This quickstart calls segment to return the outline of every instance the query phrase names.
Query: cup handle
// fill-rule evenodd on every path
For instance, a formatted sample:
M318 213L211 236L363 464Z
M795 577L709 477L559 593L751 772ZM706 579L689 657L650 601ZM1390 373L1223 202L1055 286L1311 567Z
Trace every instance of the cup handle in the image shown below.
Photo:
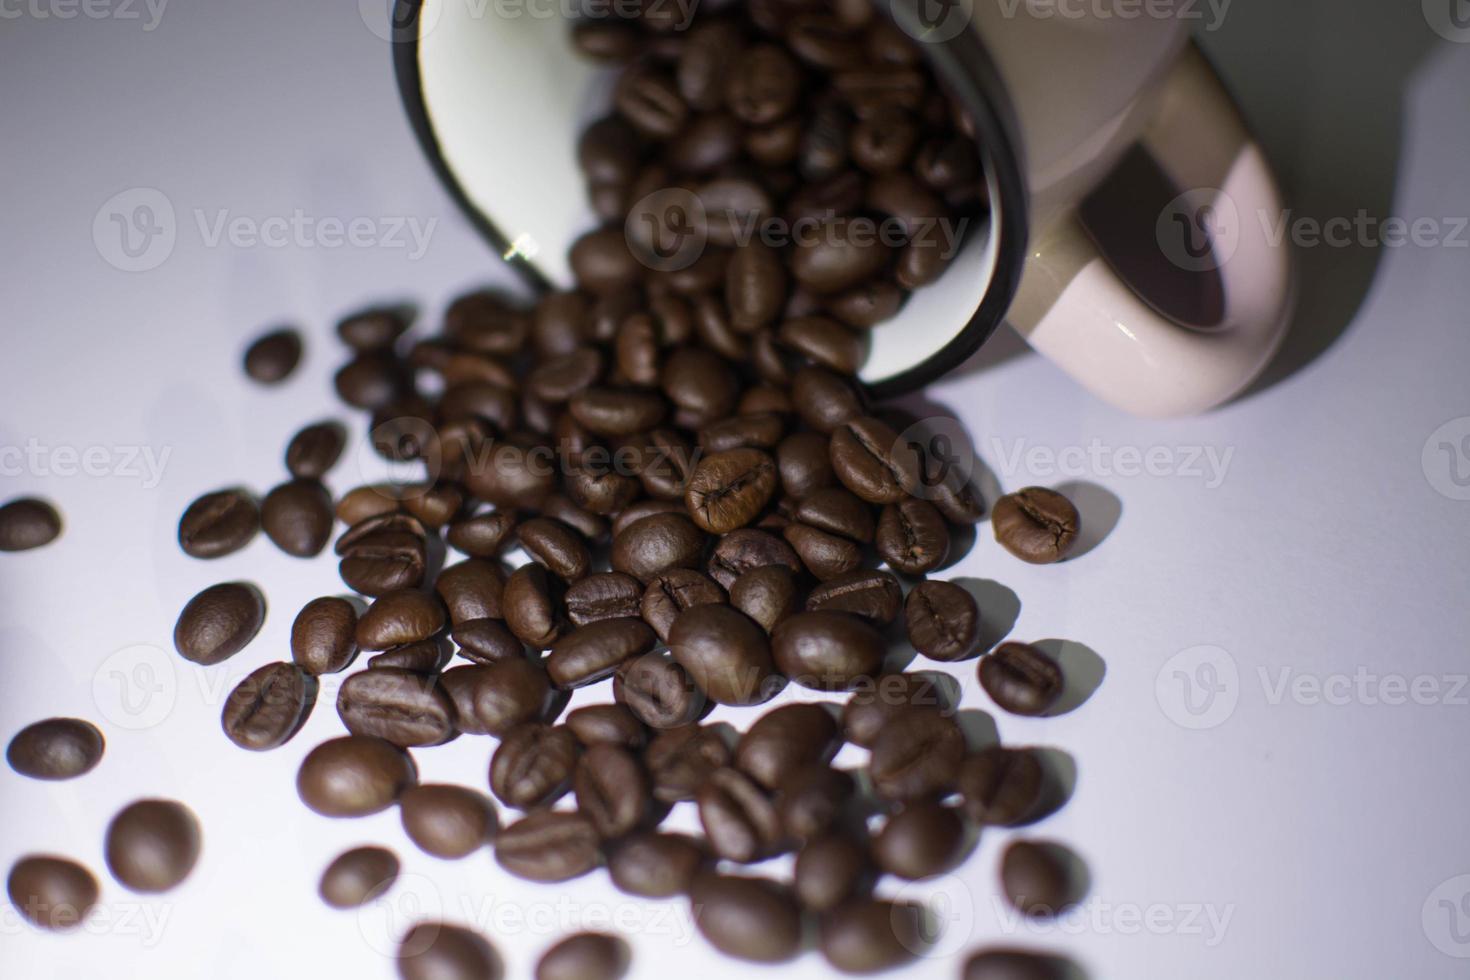
M1006 318L1033 347L1106 402L1142 417L1173 417L1200 413L1238 394L1259 374L1279 346L1294 302L1294 264L1289 239L1275 234L1283 211L1279 185L1216 72L1191 44L1165 81L1158 110L1143 134L1142 144L1177 188L1191 188L1159 216L1159 244L1171 260L1193 270L1215 268L1221 280L1224 316L1219 325L1205 331L1180 325L1149 307L1110 267L1074 213L1062 219L1031 247L1019 291ZM1207 248L1192 247L1202 228L1208 231Z

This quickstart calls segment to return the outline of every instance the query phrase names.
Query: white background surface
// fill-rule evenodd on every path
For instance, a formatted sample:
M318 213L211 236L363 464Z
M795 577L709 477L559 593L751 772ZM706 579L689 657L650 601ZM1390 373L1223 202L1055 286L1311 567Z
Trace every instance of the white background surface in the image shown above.
M434 314L455 291L500 274L429 175L401 117L384 45L347 4L171 4L154 31L142 20L20 17L0 20L3 351L0 447L39 445L41 465L9 463L4 494L43 493L65 512L66 534L49 549L0 557L0 738L50 714L95 718L108 735L107 757L90 777L55 786L0 772L0 866L30 851L69 853L99 873L103 905L85 934L41 935L7 912L0 926L0 974L9 977L389 977L391 938L421 911L479 923L504 952L511 976L527 976L538 951L580 920L631 922L638 976L739 977L751 969L713 957L677 906L628 899L597 874L562 888L509 880L486 854L455 864L422 856L404 839L393 811L350 823L317 818L296 801L293 772L308 748L339 731L329 683L307 728L283 750L260 756L234 750L217 730L220 700L243 674L286 655L291 616L309 598L338 589L332 558L289 560L265 541L211 565L186 559L173 542L178 513L197 493L242 480L268 490L287 439L303 419L341 414L330 390L335 315L371 299L420 298ZM1059 568L1025 568L984 539L953 573L1002 582L1022 600L1014 636L1081 641L1107 662L1102 687L1074 714L1044 721L997 718L1005 741L1058 746L1074 756L1080 775L1072 804L1033 832L1070 843L1089 863L1094 884L1084 916L1042 934L1006 919L992 881L1006 833L987 833L960 876L926 886L954 910L950 939L1046 946L1074 955L1096 977L1463 977L1470 922L1470 839L1465 833L1469 512L1431 435L1448 421L1452 443L1470 432L1469 249L1311 249L1305 311L1292 354L1326 350L1283 382L1200 421L1133 421L1097 404L1036 356L1002 358L931 393L963 418L1005 487L1084 481L1122 504L1116 527L1096 550ZM1358 212L1441 220L1470 211L1469 47L1438 42L1412 2L1347 13L1338 3L1240 4L1206 43L1242 93L1304 214L1324 219ZM187 884L163 898L138 900L105 875L101 832L116 809L144 794L184 799L203 820L204 856ZM437 220L427 253L415 261L399 248L209 245L196 218L290 216ZM271 613L258 641L228 664L205 671L172 659L170 633L179 607L201 587L233 577L263 583ZM93 219L112 195L137 187L159 189L177 213L177 240L169 259L147 273L119 272L93 244ZM397 850L406 870L391 903L361 915L328 911L314 896L321 867L347 845L378 841ZM300 323L309 338L305 363L286 387L263 391L242 379L237 357L249 336L278 319ZM417 755L423 777L483 784L492 742L469 738ZM1183 707L1176 669L1192 676L1203 644L1227 686L1201 717ZM69 451L106 450L106 475L57 475ZM1096 447L1106 464L1061 472L1036 455ZM1219 485L1188 472L1193 446L1230 460ZM1154 446L1169 475L1119 475L1115 466ZM156 487L126 466L132 448L168 456ZM1438 691L1428 704L1382 702L1419 677ZM939 956L912 968L911 976L957 976L960 958ZM769 976L823 975L821 956L810 952ZM969 664L954 666L971 704L988 708ZM331 477L337 491L359 478L351 457ZM121 709L117 677L127 678L135 715ZM1345 704L1309 694L1320 681ZM1366 688L1334 686L1364 673Z

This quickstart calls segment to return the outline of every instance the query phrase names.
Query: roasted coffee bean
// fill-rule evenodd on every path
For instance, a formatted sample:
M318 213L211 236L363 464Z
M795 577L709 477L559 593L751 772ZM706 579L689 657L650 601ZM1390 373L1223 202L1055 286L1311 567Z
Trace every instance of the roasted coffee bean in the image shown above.
M646 493L658 500L634 503L618 515L618 526L625 526L633 521L622 519L636 510L640 503L646 505L677 501L682 505L677 512L683 513L682 504L696 455L687 441L672 430L660 428L649 433L639 461L638 477Z
M926 456L924 461L926 496L949 522L956 525L974 525L985 517L985 504L979 490L975 488L966 475L954 469L944 470L946 464L933 456Z
M1025 749L1010 749L999 746L991 746L966 758L958 773L958 789L962 796L964 813L976 824L1001 826L1019 826L1042 808L1045 779L1041 763L1036 753Z
M270 490L261 506L261 526L274 544L284 552L295 557L313 557L323 550L331 536L334 520L334 511L330 495L321 484L313 480L294 480Z
M784 565L767 565L746 571L730 585L730 603L758 623L768 632L799 609L799 597L795 576L791 569Z
M911 445L900 441L897 435L886 423L871 417L848 420L833 431L830 450L833 469L841 483L862 499L875 504L897 503L918 487L921 464L917 452Z
M553 581L550 573L542 566L535 563L520 567L507 578L502 595L502 608L506 623L519 640L536 650L549 648L564 631L560 613L559 588Z
M423 851L437 857L449 859L462 858L478 850L493 838L498 826L494 803L483 794L461 786L442 784L421 784L407 789L399 799L400 816L405 833Z
M857 569L863 560L860 546L851 540L801 523L793 522L784 527L783 534L806 568L819 581L825 581L845 575Z
M696 684L711 699L720 704L745 705L762 703L775 693L772 646L763 629L753 620L728 605L708 604L693 607L680 614L670 629L669 646L676 661L687 670Z
M825 959L839 971L851 974L868 974L896 968L916 959L928 948L926 918L928 912L923 906L909 902L870 899L849 903L827 913L821 920L819 942Z
M835 102L819 103L809 117L803 133L796 166L804 180L818 182L831 178L846 167L848 160L848 145L851 120L844 108Z
M149 893L165 892L175 887L189 875L198 859L201 843L200 826L195 816L185 805L169 800L148 799L132 803L119 812L108 825L105 837L104 854L109 870L121 884L133 891Z
M696 116L668 146L666 157L668 163L678 171L691 174L706 174L713 173L731 162L740 153L746 130L734 117L724 113L706 113Z
M615 346L616 366L619 373L631 384L641 387L652 387L659 383L660 346L656 326L651 317L643 314L635 314L623 322L618 331Z
M486 678L491 665L485 664L467 664L450 668L439 675L439 686L450 698L455 707L457 728L464 734L482 735L489 734L475 717L475 700L482 686L490 686Z
M438 597L411 589L401 589L383 595L376 599L358 621L355 634L357 645L363 650L382 650L428 639L441 631L445 625L445 609Z
M663 371L661 382L662 390L693 428L728 416L733 409L739 393L737 381L724 359L713 352L691 347L679 349L670 355Z
M210 559L231 554L245 547L255 536L260 526L260 513L254 498L243 490L232 489L205 494L190 504L181 517L178 530L178 539L181 549L192 558ZM6 545L12 532L7 530L6 521L12 520L7 509L17 505L13 503L0 508L0 550L19 550ZM38 540L56 537L54 533L32 535Z
M572 24L572 41L579 54L594 61L609 64L624 64L636 57L643 44L641 33L631 24L619 21L579 20Z
M685 514L655 514L628 525L614 537L610 559L612 569L630 574L646 584L650 583L661 573L673 568L697 568L702 560L707 537Z
M879 520L874 544L879 555L891 568L910 576L920 576L941 566L948 556L950 537L948 526L939 511L927 500L908 498L885 506Z
M483 420L502 430L511 429L516 421L517 403L514 391L496 383L477 381L463 381L448 387L439 397L438 416L446 422L466 422L472 419ZM376 440L407 436L409 442L385 454L390 459L418 459L428 447L422 441L426 434L423 423L427 418L394 404L395 415L408 417L405 432L396 432L389 419L375 422L373 435Z
M396 959L399 980L501 980L504 973L503 961L497 951L482 935L469 929L440 922L422 921L413 925L401 940Z
M836 293L849 289L878 274L890 260L892 250L884 242L874 222L854 218L838 217L824 220L816 230L795 240L791 262L792 276L804 287L818 294Z
M674 514L683 517L687 520L687 513L682 503L682 485L678 494L678 501L663 499L643 499L632 504L615 518L612 523L612 530L614 538L633 524L647 517L658 515Z
M853 160L866 171L873 174L890 174L905 167L913 152L919 133L917 124L912 116L896 108L881 109L860 122L853 130L850 147ZM935 211L932 216L938 217L941 212Z
M510 660L524 659L525 646L502 620L484 618L465 622L453 628L449 636L458 647L459 654L466 659L476 663L489 664Z
M908 173L889 173L878 176L868 183L867 204L873 210L886 215L898 222L905 237L938 251L941 242L930 240L938 221L948 210L944 203L926 186Z
M818 763L828 763L840 745L839 729L833 714L819 704L790 704L769 711L754 722L736 744L734 766L768 790L775 790L793 773Z
M211 586L193 597L182 610L174 630L174 643L177 650L186 660L206 666L217 664L237 654L255 637L264 621L266 610L263 595L252 585L236 582Z
M992 523L996 539L1011 554L1029 563L1042 564L1059 561L1066 557L1074 544L1080 528L1080 518L1075 506L1063 495L1045 488L1031 487L1000 497L992 509Z
M777 337L785 347L812 362L844 375L854 375L867 359L869 342L866 335L825 317L808 316L785 320L780 326Z
M358 351L379 350L392 347L411 325L413 311L407 308L390 306L379 306L356 311L339 321L336 328L337 336L348 346Z
M357 908L368 903L391 887L400 870L400 863L394 853L382 847L364 846L351 849L339 855L324 869L317 892L328 906L337 909Z
M918 800L907 803L890 817L873 839L872 850L875 861L883 871L907 880L928 878L952 869L961 858L966 844L964 822L956 811L933 800Z
M1013 907L1030 917L1051 917L1063 913L1080 899L1083 883L1074 872L1070 853L1058 844L1014 839L1002 854L1000 873L1002 888Z
M580 536L584 542L601 544L609 539L609 523L599 514L585 508L570 496L563 494L551 494L541 503L541 516L567 527ZM631 486L631 493L636 494L636 480L621 474L610 474L611 483L598 478L598 488L593 488L591 492L599 495L605 490L622 494ZM575 472L568 473L569 487L579 479ZM620 483L624 489L616 489L614 482ZM606 502L599 499L596 503L600 506Z
M940 581L926 581L916 584L904 602L905 621L908 639L918 652L932 659L949 662L965 659L976 651L980 624L980 612L974 599L968 591L953 583Z
M689 724L697 719L705 704L705 696L682 666L662 653L648 653L620 664L614 679L613 694L618 703L625 706L643 723L657 730L670 729Z
M1008 641L980 660L978 674L981 685L999 707L1013 714L1028 716L1042 716L1056 704L1064 691L1064 679L1060 665L1050 656L1032 645Z
M605 228L585 234L574 243L569 258L570 263L578 284L589 292L603 294L626 288L636 283L644 269L630 251L622 228Z
M836 826L855 797L856 783L848 772L831 768L823 762L788 770L776 788L777 807L784 831L789 838L799 841L810 841L827 833Z
M700 820L711 848L718 857L741 863L751 863L774 855L783 848L782 827L774 804L765 791L747 775L733 768L722 768L711 773L698 792L697 798Z
M898 801L911 801L945 794L954 788L966 749L964 734L953 720L932 710L910 708L890 717L887 725L878 730L871 742L869 770L874 788L882 798Z
M369 519L358 526L377 528L352 537L351 543L344 548L343 543L347 537L339 541L339 574L345 584L362 595L377 597L399 590L417 588L423 581L428 563L428 555L425 536L407 529L406 522L420 523L406 514L391 514Z
M725 87L732 68L739 60L743 45L740 28L732 21L715 19L697 22L691 28L679 58L676 75L679 92L689 105L700 111L710 111L722 106L725 99Z
M523 879L547 883L566 881L590 872L599 863L601 839L594 825L585 815L579 813L544 810L532 813L503 829L496 842L495 858L502 868Z
M1070 961L1060 957L1016 949L989 949L974 954L966 961L961 974L961 980L1070 980L1081 975L1080 970Z
M570 712L565 719L566 725L582 744L589 747L605 744L632 750L641 750L647 742L648 733L643 723L623 704L595 704L581 707Z
M825 308L828 313L840 321L852 327L867 329L874 327L894 317L903 305L905 294L898 286L884 280L872 280L825 299Z
M338 672L350 665L357 652L355 634L358 618L356 607L348 600L337 597L321 597L310 602L298 613L292 625L290 644L293 660L309 674L318 675Z
M799 575L804 569L796 553L780 538L765 531L751 528L742 528L725 535L716 547L707 565L708 574L726 589L733 587L735 581L750 571L773 565L780 565Z
M467 555L478 558L496 558L503 548L515 538L515 518L509 513L490 511L450 523L446 537L448 544Z
M476 732L503 737L520 726L539 721L545 716L552 694L550 682L542 666L521 656L486 665L477 669L477 673L469 677L468 692L457 695L453 687L449 692L461 721L461 727L465 724L465 707L469 707L470 727Z
M824 581L810 592L806 607L810 611L842 612L857 615L880 627L886 626L896 619L904 601L900 584L891 574L882 571L859 569Z
M607 437L627 436L653 428L662 420L666 410L664 402L657 394L632 389L592 388L577 393L569 400L569 408L574 418L594 434Z
M814 490L800 498L792 514L793 519L831 534L842 536L853 541L867 543L873 540L876 527L871 506L842 487L830 486Z
M244 354L243 367L249 377L262 384L274 384L283 381L291 375L299 363L302 353L302 341L298 332L290 328L282 328L262 335L250 344Z
M686 893L694 877L710 859L701 841L679 834L645 832L630 835L610 844L608 850L608 869L613 884L623 892L641 897L666 898Z
M620 618L599 621L579 627L557 641L547 659L547 669L553 684L564 690L588 685L610 677L620 664L652 649L657 640L652 629L639 618Z
M490 785L497 798L506 805L525 810L551 804L568 790L580 751L576 738L565 728L527 722L507 732L492 757L490 772Z
M627 973L631 958L631 951L625 941L618 937L607 933L581 932L562 939L543 954L535 967L534 980L619 980Z
M449 659L451 651L448 645L438 638L392 648L369 658L367 662L368 669L396 668L422 674L437 674Z
M556 473L545 448L532 438L515 433L495 441L493 450L487 445L475 449L476 454L493 453L490 458L493 465L474 465L466 469L460 480L474 496L500 508L515 509L537 509L549 494L555 492L557 484Z
M893 275L896 282L905 289L914 291L936 282L948 268L953 256L948 252L948 246L936 229L927 228L923 237L914 239L900 251L894 266Z
M641 763L628 749L604 743L590 746L578 762L573 777L573 786L579 812L588 817L603 837L610 839L623 836L637 828L648 815L650 799L648 777Z
M586 575L591 565L591 558L586 542L575 530L559 521L539 516L523 522L518 529L519 543L530 556L566 582L574 582Z
M701 428L698 437L701 448L710 453L719 453L742 448L752 448L771 451L780 443L786 426L780 415L767 412L758 414L742 414Z
M454 705L449 695L440 688L436 678L400 669L382 668L359 672L347 678L339 688L337 710L346 728L354 735L376 736L402 747L438 745L452 738L456 734Z
M484 559L467 559L443 570L435 583L435 590L448 611L451 622L456 625L483 619L500 619L503 614L503 592L505 585L505 575L498 564Z
M790 498L798 500L837 482L830 460L828 437L815 432L799 432L786 437L777 447L776 454L782 490Z
M588 182L626 186L636 177L642 152L638 135L626 121L610 115L595 122L582 132L578 142L578 162ZM558 312L568 308L585 311L585 300L571 293L558 293L549 297ZM546 301L538 306L532 334L538 338L551 333L544 324ZM557 316L562 321L571 320L579 328L581 317L567 318ZM565 352L561 345L555 345L550 349ZM537 343L544 354L551 351ZM559 330L554 333L567 333Z
M649 66L639 66L624 72L616 84L613 95L614 104L620 114L645 136L664 139L669 139L677 134L687 119L689 107L681 97L677 86L671 77Z
M763 126L773 123L789 113L795 106L800 96L801 82L800 67L786 51L774 45L762 44L746 50L732 66L725 82L725 97L730 110L745 123L755 126Z
M433 485L420 484L407 488L402 503L404 509L428 527L438 529L448 524L460 511L464 504L464 493L456 485L440 483Z
M874 876L867 840L848 833L835 833L809 841L798 854L794 865L793 890L803 906L813 912L822 913L833 910L868 891Z
M779 255L773 248L758 241L751 241L737 248L728 266L725 293L726 303L729 309L732 327L741 333L751 333L774 322L784 304L787 288L786 273ZM739 227L748 226L750 216L740 215L731 220ZM733 239L715 244L734 245Z
M732 757L730 749L718 732L712 728L692 724L662 731L651 740L643 758L652 779L654 797L665 804L693 799L711 773L729 764Z
M288 445L285 456L286 465L292 476L301 479L320 479L336 464L345 446L346 430L339 422L329 421L310 425L297 432Z
M847 424L864 418L864 406L861 396L848 379L820 367L809 367L799 370L792 378L792 398L797 411L806 424L821 433L830 434ZM791 494L799 498L804 495Z
M746 153L758 163L774 167L786 165L794 161L800 150L800 141L804 122L798 115L767 126L747 129L743 145Z
M877 675L887 650L882 637L866 620L843 613L820 611L798 613L779 624L771 633L771 647L777 668L795 683L821 690L845 690L863 679Z
M791 959L799 952L802 936L802 916L798 903L786 887L764 878L742 877L703 872L695 876L690 888L690 904L698 913L694 919L701 933L719 952L734 958L761 963L774 963Z
M610 516L619 512L640 495L640 478L613 468L589 455L569 462L564 481L569 499L589 516L580 521L562 519L580 529L586 528L598 516ZM597 536L605 534L606 524L598 524Z
M574 625L580 626L606 619L638 616L644 589L641 583L631 575L619 572L593 573L572 584L564 596L568 617Z
M229 695L222 713L222 727L226 736L239 747L254 751L262 751L278 747L291 739L303 724L315 702L318 682L297 664L280 662L263 666L246 677Z
M538 398L550 403L557 404L564 402L576 392L593 385L602 377L603 361L601 353L596 348L581 348L543 361L526 378L527 389Z
M915 709L941 715L951 714L952 707L932 676L923 674L889 674L878 677L868 686L851 696L843 711L842 724L846 739L856 745L871 748L879 735L900 715Z
M339 398L346 404L355 408L374 411L384 408L403 395L409 386L409 380L403 364L387 352L366 352L359 354L337 371L334 377L334 385Z
M727 601L726 593L718 584L697 570L675 568L662 573L654 578L642 595L638 612L653 629L660 639L667 642L671 626L680 613L693 606L712 603L723 603Z
M506 296L490 289L461 295L451 303L444 315L444 333L451 342L483 354L512 355L522 348L529 326L527 315Z
M58 931L74 929L85 921L100 896L97 880L85 867L69 859L45 855L28 855L19 859L12 867L8 876L7 889L11 904L22 917L39 928Z
M400 509L401 489L394 484L377 484L357 487L347 492L336 505L335 513L337 518L350 528L370 518L392 513Z
M6 752L7 763L18 773L33 778L47 780L63 780L78 777L94 769L104 753L104 740L100 731L88 721L69 718L51 718L26 726L11 739Z

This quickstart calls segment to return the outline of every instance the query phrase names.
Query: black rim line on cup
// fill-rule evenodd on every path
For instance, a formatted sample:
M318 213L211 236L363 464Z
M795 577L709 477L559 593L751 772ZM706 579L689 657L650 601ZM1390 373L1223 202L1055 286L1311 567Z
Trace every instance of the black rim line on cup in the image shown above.
M991 212L1001 216L995 266L988 289L967 324L929 358L898 374L866 385L875 398L884 399L912 392L939 378L965 362L999 326L1018 289L1029 236L1023 179L1010 101L979 37L968 29L944 43L916 42L952 97L968 111L974 123L977 143L994 179L999 198L990 202ZM416 137L433 170L460 210L510 267L539 294L556 288L527 258L512 250L509 240L470 199L442 153L425 104L419 68L419 14L424 0L392 0L391 49L400 96ZM885 7L910 37L921 36L917 5L924 0L874 0L875 6Z

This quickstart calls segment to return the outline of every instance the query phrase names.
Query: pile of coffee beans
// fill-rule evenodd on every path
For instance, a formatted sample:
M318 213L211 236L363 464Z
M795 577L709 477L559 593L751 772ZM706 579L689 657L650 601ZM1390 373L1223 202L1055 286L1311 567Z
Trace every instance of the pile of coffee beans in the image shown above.
M587 20L572 31L578 50L618 69L611 114L588 127L578 146L593 208L604 224L572 245L576 289L545 294L532 307L490 290L456 298L434 336L412 337L413 311L388 306L352 313L336 327L351 356L334 378L342 401L368 414L371 448L414 478L331 493L325 482L349 442L341 423L315 420L288 440L285 480L259 498L240 486L206 492L181 515L177 543L187 555L210 561L248 547L260 531L285 554L310 559L332 546L348 596L322 595L295 615L288 656L254 670L226 699L223 736L250 752L287 744L315 708L320 677L347 671L334 704L345 733L309 750L296 775L301 802L323 816L348 819L397 807L407 836L428 855L461 860L491 848L502 869L529 881L562 882L605 868L616 887L638 897L688 900L702 935L721 953L759 963L791 959L811 935L832 967L857 974L895 967L924 953L928 911L875 896L881 879L929 879L963 863L981 826L1022 827L1059 805L1041 752L968 742L941 676L891 670L896 639L937 664L979 658L978 681L1000 709L1029 717L1056 711L1067 680L1054 657L1020 641L986 652L984 611L966 588L931 576L964 557L987 505L930 424L872 402L857 378L873 330L946 269L954 240L988 208L973 127L945 94L913 43L866 4L755 0L700 16L686 32L655 3L638 19ZM177 885L199 857L199 825L180 803L142 800L119 813L106 833L108 868L130 889L153 892ZM265 620L266 597L251 583L227 582L206 587L185 605L173 634L180 657L208 669L247 648ZM1078 512L1060 493L1032 487L996 500L989 514L996 539L1022 561L1058 562L1076 545ZM1004 854L1000 887L1020 913L1052 916L1080 898L1075 858L1057 843L1018 840ZM500 956L484 936L450 923L421 922L401 938L401 977L500 977ZM9 750L13 767L44 779L78 775L95 764L102 738L86 724L57 719L21 732ZM97 899L96 880L72 862L33 856L11 871L11 898L29 897L39 925L62 926L46 908L83 910ZM392 888L401 866L393 852L369 845L327 862L319 895L332 908L353 908ZM586 932L557 942L536 966L542 980L616 978L628 970L629 948L617 937ZM460 737L492 739L488 772L465 785L420 784L413 754ZM1066 976L1067 962L1013 950L988 950L966 962L965 980ZM260 338L244 357L250 377L270 384L292 373L302 341L289 329ZM792 684L833 695L831 703L781 704L738 732L705 721L715 706L761 706ZM0 542L40 540L38 512L0 513ZM676 806L697 812L701 837L659 829ZM747 866L794 853L792 880L779 881ZM669 235L690 212L698 215L693 253ZM861 770L832 764L847 743L869 752ZM608 696L563 714L573 691L597 687Z

